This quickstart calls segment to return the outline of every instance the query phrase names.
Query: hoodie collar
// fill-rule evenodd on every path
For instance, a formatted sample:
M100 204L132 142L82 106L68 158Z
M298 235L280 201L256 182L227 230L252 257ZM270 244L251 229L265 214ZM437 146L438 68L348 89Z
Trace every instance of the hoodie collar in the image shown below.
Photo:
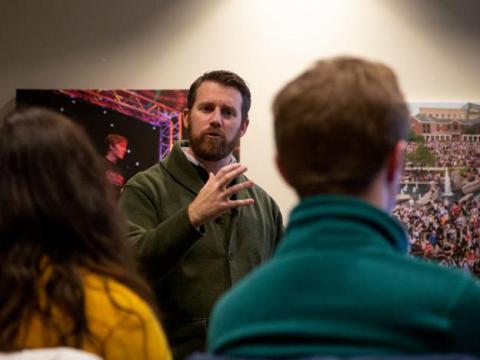
M360 199L345 195L316 195L303 199L292 211L286 233L286 238L290 238L303 237L309 237L313 234L322 240L329 236L333 242L339 241L342 234L350 239L355 232L360 232L369 236L361 236L363 242L373 242L380 238L398 251L404 253L408 251L409 242L405 231L399 222L386 212ZM328 233L334 225L337 235L333 236Z

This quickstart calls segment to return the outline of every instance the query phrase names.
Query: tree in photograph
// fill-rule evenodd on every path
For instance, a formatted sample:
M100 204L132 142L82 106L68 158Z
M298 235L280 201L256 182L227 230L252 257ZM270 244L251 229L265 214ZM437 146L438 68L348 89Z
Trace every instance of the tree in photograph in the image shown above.
M425 141L424 137L422 135L414 133L413 131L410 131L408 138L408 141L411 142L420 143L424 143Z
M411 152L406 154L406 158L407 162L411 162L413 165L413 167L417 167L421 168L425 167L434 166L436 160L435 156L432 152L423 142L419 142L415 150Z

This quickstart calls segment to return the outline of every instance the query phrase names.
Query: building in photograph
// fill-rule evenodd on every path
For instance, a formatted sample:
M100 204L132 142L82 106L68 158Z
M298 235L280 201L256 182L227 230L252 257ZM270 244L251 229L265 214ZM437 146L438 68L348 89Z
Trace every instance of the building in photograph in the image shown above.
M432 140L448 141L457 140L480 142L480 104L471 103L467 103L459 108L447 108L421 107L418 113L411 117L411 128L413 132L418 135L422 135L427 141Z

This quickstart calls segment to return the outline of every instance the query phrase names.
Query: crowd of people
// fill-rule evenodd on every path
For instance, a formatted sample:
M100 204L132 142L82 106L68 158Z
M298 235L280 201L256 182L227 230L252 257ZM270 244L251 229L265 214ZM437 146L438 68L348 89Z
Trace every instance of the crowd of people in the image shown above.
M408 193L418 197L422 195L418 188L428 188L429 190L432 185L444 190L446 178L444 169L443 168L438 171L423 169L422 170L416 169L405 169L401 177L400 184L401 184L400 191L403 194ZM456 169L448 173L451 189L454 191L460 191L464 185L471 183L480 179L478 168L469 167L469 168Z
M430 140L425 142L425 146L433 153L435 160L431 166L436 167L480 167L480 143L460 140L449 140L445 141L435 140ZM411 153L417 149L419 143L411 142L408 145L406 150L407 154ZM411 163L407 163L407 167L419 165L409 162Z
M411 183L426 182L430 182L438 180L439 177L440 176L430 171L409 171L407 170L403 172L401 179L401 183Z
M412 255L436 261L443 265L463 268L470 271L480 277L480 249L479 212L480 198L477 196L460 203L443 199L433 200L425 206L418 206L408 202L396 205L394 215L406 226L410 239L410 251Z

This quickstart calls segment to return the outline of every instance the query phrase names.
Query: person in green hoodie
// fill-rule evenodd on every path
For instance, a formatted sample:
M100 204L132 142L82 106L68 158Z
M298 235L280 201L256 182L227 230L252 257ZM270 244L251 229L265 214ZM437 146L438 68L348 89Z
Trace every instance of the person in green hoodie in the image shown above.
M175 359L183 359L192 352L205 350L206 330L211 308L220 295L250 271L270 257L283 231L282 216L274 200L262 189L245 176L246 167L238 163L232 155L235 146L246 131L249 123L250 92L244 81L236 74L226 71L212 71L203 75L192 84L187 97L187 107L183 115L184 124L187 129L189 141L177 142L167 157L147 170L137 174L127 183L121 196L120 202L128 217L129 236L136 244L138 261L155 292L163 315L163 322Z
M407 255L408 241L405 231L391 215L398 187L409 124L409 112L393 71L385 65L353 57L338 57L319 61L283 88L276 97L273 107L278 169L286 182L296 190L300 201L292 211L285 235L271 260L247 276L219 300L212 313L208 337L208 352L229 357L248 358L290 358L316 356L373 356L459 352L480 355L480 285L474 278L458 270L441 267Z

